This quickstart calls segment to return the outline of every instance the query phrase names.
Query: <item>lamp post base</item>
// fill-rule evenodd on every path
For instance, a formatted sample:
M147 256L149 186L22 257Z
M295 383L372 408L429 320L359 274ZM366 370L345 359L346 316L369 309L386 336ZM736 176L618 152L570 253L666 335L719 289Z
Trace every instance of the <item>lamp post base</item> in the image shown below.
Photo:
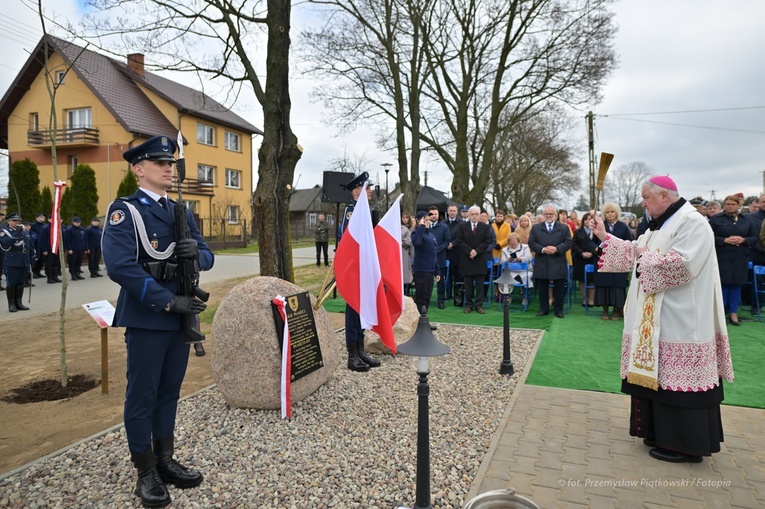
M514 373L514 368L513 364L511 360L503 360L501 364L499 372L501 375L505 375L512 376Z

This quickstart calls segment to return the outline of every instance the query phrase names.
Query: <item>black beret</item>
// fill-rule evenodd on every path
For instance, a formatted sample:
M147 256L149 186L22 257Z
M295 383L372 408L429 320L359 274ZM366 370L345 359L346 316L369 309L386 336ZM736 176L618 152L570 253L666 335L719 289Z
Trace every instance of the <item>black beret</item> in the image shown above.
M142 160L167 161L176 162L174 155L177 149L177 145L170 137L164 136L156 136L143 143L124 152L122 157L133 166Z
M369 178L368 172L364 172L356 176L348 182L344 186L346 190L352 190L363 185Z

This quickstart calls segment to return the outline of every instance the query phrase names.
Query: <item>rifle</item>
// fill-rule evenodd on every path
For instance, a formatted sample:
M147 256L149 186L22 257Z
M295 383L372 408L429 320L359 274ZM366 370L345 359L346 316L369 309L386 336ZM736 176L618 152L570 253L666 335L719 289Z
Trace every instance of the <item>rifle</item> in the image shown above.
M187 217L187 210L182 197L182 184L185 179L185 160L183 152L183 137L179 130L177 140L179 155L176 165L177 172L178 202L175 207L174 214L175 237L176 241L192 238ZM207 303L210 294L199 287L199 267L198 260L177 260L178 265L176 273L179 279L178 295L185 296L194 296ZM200 329L198 315L182 314L184 334L188 343L200 343L205 341L205 336Z

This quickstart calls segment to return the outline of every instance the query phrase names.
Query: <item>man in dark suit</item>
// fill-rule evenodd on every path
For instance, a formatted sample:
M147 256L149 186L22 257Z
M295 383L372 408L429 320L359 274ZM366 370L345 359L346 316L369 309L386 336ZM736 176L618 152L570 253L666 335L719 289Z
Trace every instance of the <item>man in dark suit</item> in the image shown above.
M557 221L557 211L552 205L545 205L543 215L545 220L532 226L528 244L531 250L535 253L534 272L535 284L540 297L540 311L537 316L544 316L549 314L549 298L547 289L550 283L553 282L554 312L556 317L563 318L563 310L568 272L568 263L566 257L566 253L572 246L571 234L568 226Z
M445 282L445 300L450 300L452 297L454 284L459 277L459 261L460 253L458 248L453 243L457 236L457 230L460 224L463 222L458 213L458 208L455 204L447 207L447 216L444 221L449 231L451 241L446 248L446 257L449 263L449 280Z
M196 260L201 270L208 270L213 266L214 256L202 237L190 212L186 209L186 218L192 239L176 239L174 210L177 204L167 196L167 191L173 184L173 167L176 145L170 137L158 136L124 152L123 157L130 164L140 186L134 195L117 199L110 205L103 235L103 256L109 277L121 287L112 326L126 327L125 336L127 351L127 382L124 422L131 459L139 474L135 491L145 507L163 507L172 502L165 484L173 484L180 489L196 487L202 483L202 473L179 464L174 458L174 433L177 405L181 386L188 364L189 346L184 333L182 315L198 315L207 305L196 297L177 295L179 282L174 269L178 260Z
M443 222L439 221L439 212L437 206L430 206L428 210L427 216L429 224L430 233L436 242L436 248L437 262L439 269L439 273L442 277L438 279L437 286L437 304L439 309L444 309L444 303L446 298L444 277L446 273L447 248L451 240L449 229ZM415 258L416 256L416 247L415 249Z
M484 281L487 271L487 248L492 245L489 225L480 221L480 207L474 206L469 209L468 220L459 225L456 238L453 243L460 251L460 260L459 265L465 284L465 313L470 313L474 307L479 314L483 314L482 304L484 299ZM475 301L473 297L473 291L475 287Z

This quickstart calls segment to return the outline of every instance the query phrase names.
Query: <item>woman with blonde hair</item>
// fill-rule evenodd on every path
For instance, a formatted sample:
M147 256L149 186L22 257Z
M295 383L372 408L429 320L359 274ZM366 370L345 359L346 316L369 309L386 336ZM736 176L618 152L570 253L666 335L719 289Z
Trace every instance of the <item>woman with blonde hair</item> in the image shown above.
M528 244L529 237L531 230L532 223L529 217L523 214L518 220L515 232L518 235L520 244Z
M609 320L609 307L613 307L613 313L610 318L614 321L624 317L623 310L626 300L626 289L628 281L628 272L618 273L597 272L597 264L594 276L595 292L594 305L603 307L602 320ZM607 202L602 206L601 213L605 228L609 234L622 240L631 241L632 237L628 227L620 220L621 210L618 204L611 202Z

